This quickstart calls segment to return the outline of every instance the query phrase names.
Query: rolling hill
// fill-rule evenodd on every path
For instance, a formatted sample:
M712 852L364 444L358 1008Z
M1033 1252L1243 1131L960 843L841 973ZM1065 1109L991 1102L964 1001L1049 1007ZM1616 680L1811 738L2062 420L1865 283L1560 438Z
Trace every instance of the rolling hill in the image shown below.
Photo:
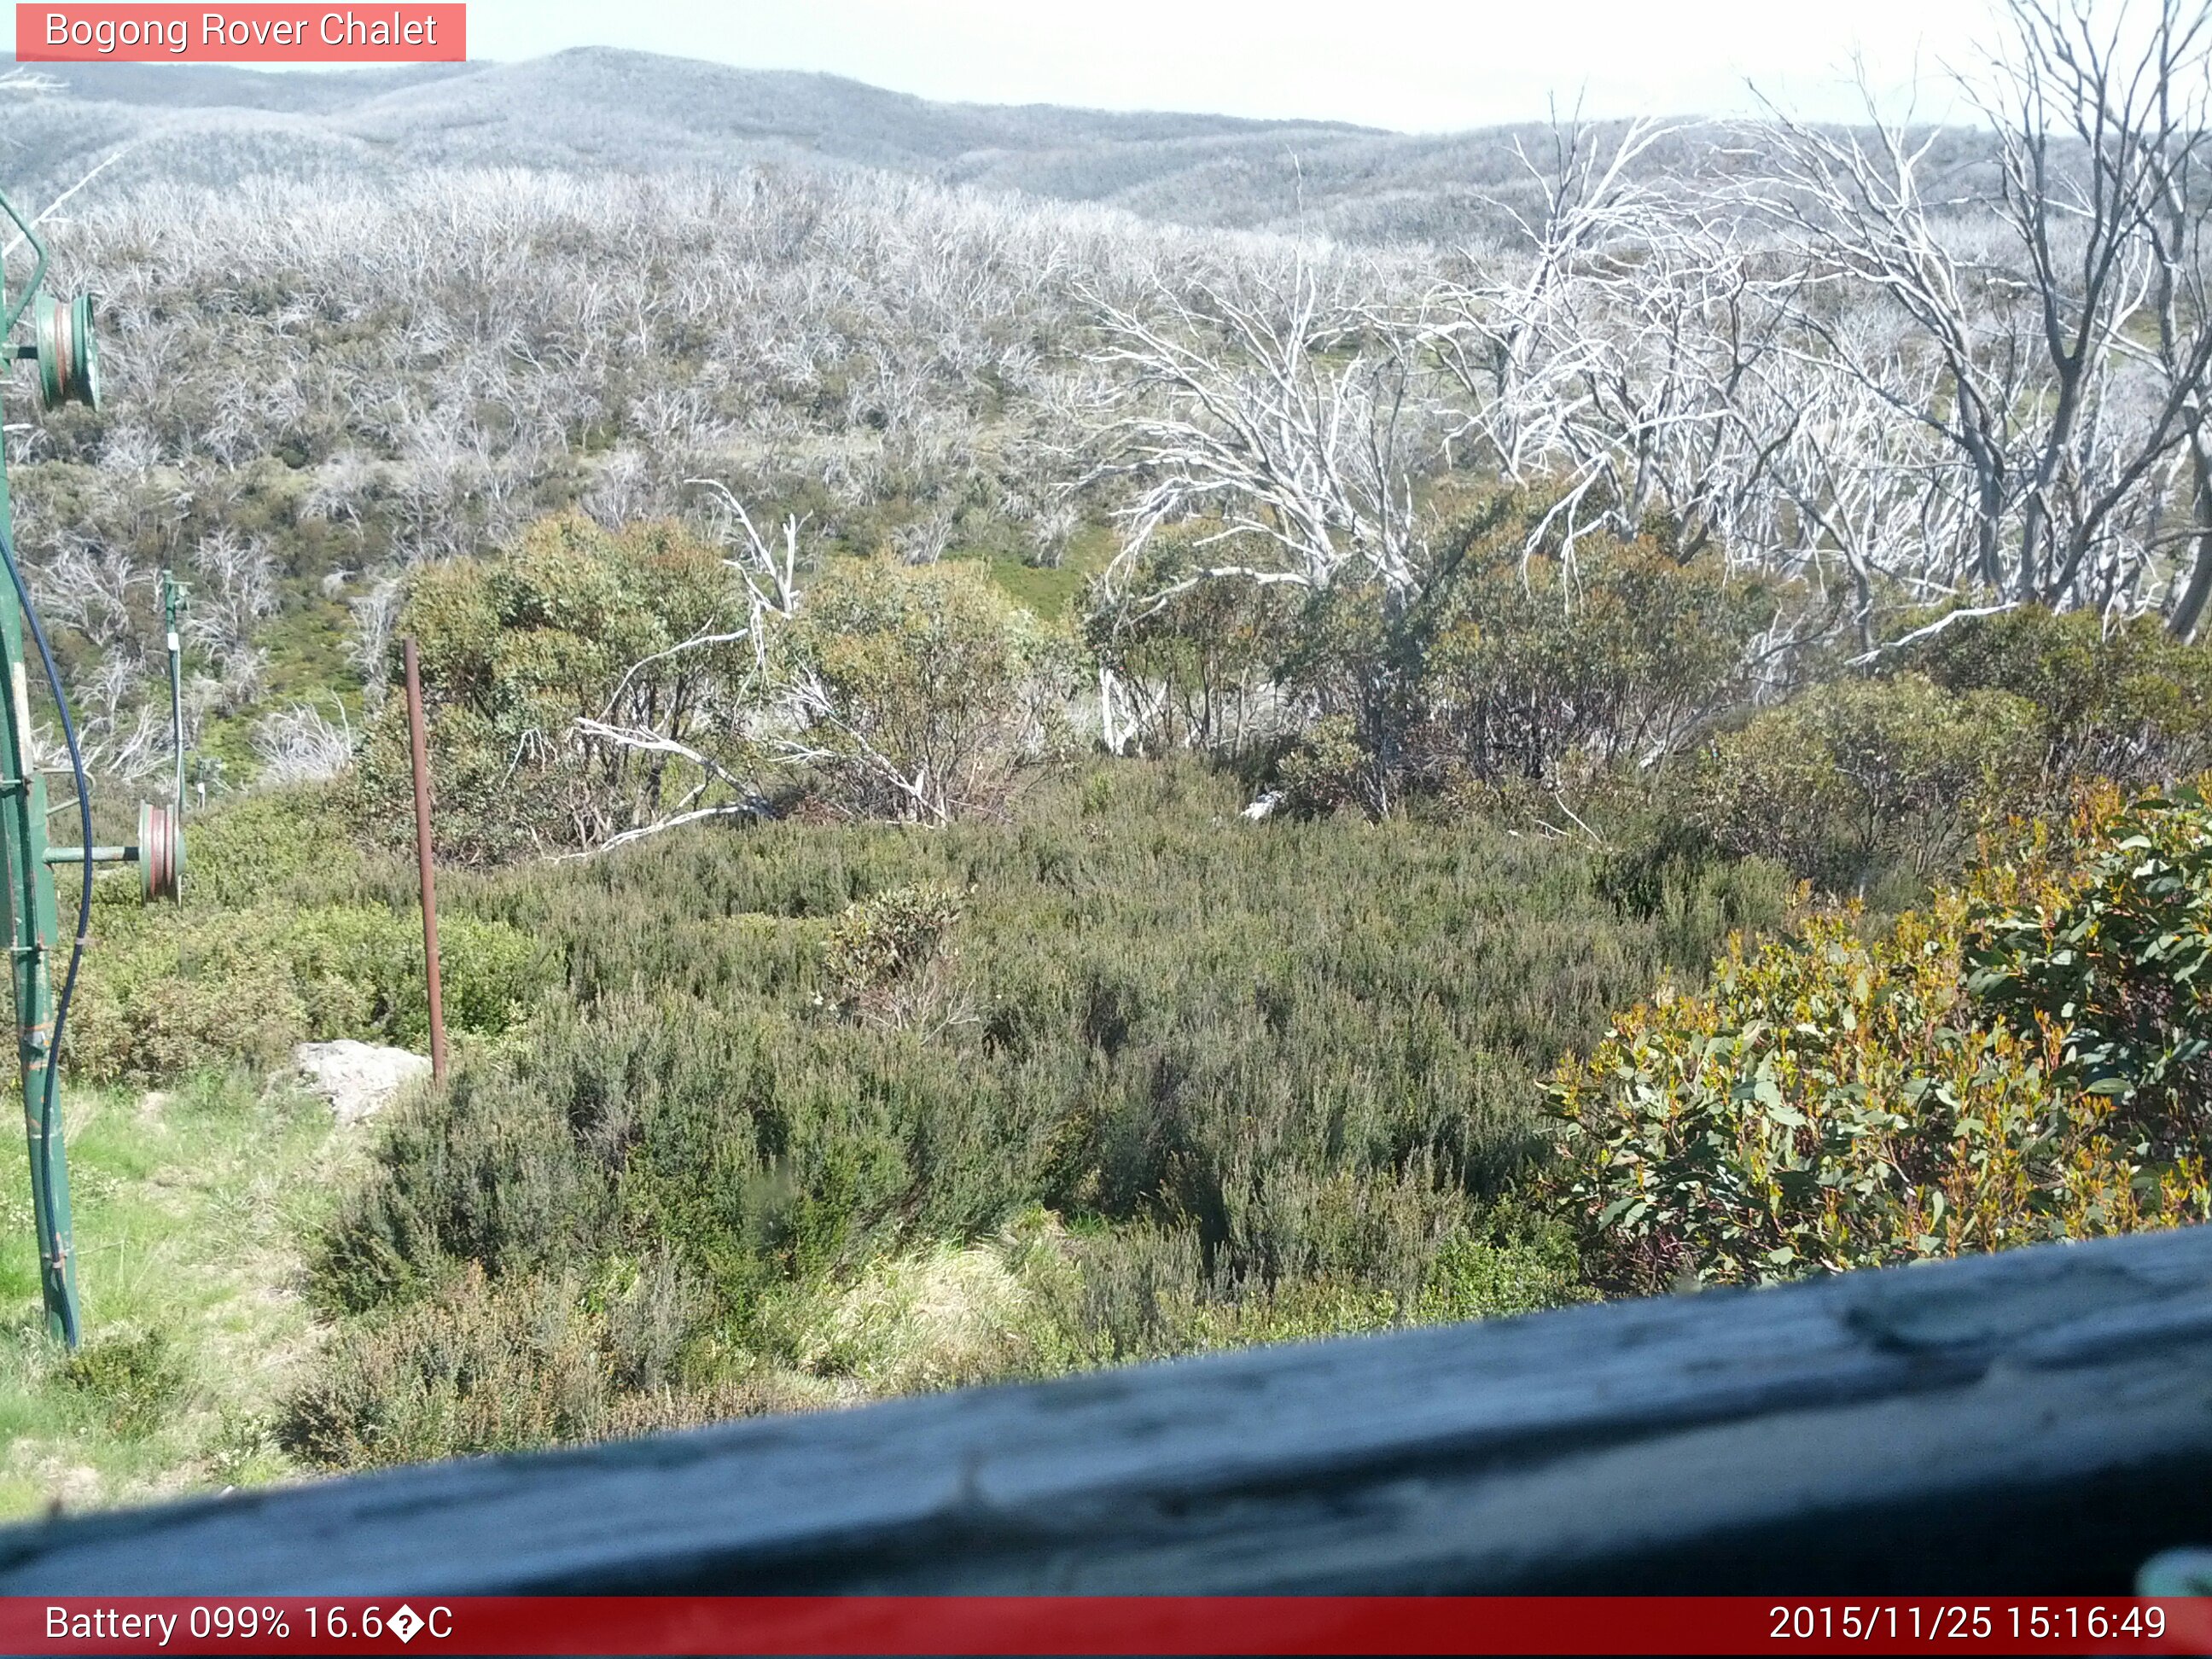
M506 166L631 173L764 165L871 167L946 182L1117 206L1149 217L1197 225L1322 231L1353 241L1477 235L1497 222L1496 197L1514 195L1521 173L1510 129L1440 137L1406 135L1335 123L1261 121L1210 115L934 102L828 75L749 70L633 52L590 47L532 60L331 73L263 73L203 65L100 64L38 66L49 88L7 102L0 150L9 181L33 203L60 191L125 145L100 190L160 179L222 185L253 174L374 173L429 166Z

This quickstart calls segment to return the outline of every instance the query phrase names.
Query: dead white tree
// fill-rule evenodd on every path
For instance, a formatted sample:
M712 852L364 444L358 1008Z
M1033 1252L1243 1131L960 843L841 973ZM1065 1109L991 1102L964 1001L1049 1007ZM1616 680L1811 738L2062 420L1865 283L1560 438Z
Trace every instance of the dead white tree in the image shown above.
M2148 304L2156 327L2148 355L2165 401L2177 411L2188 521L2175 539L2185 550L2165 602L2168 627L2184 639L2196 636L2212 592L2212 428L2207 428L2208 379L2212 379L2212 167L2208 167L2207 143L2212 142L2212 52L2208 52L2206 9L2163 6L2152 29L2156 86L2144 161L2144 234L2152 245L2153 272ZM2046 28L2043 38L2063 46L2068 63L2083 62L2067 36ZM2153 547L2163 541L2154 522Z
M637 660L625 670L598 716L578 717L574 735L587 754L614 763L642 762L642 776L635 791L639 820L571 857L587 856L686 825L726 817L762 816L767 805L750 763L761 726L787 719L775 707L791 695L777 673L776 632L795 617L801 600L798 518L787 517L775 544L763 535L740 499L719 480L696 477L686 482L710 494L727 556L723 562L736 578L731 627L707 629Z
M380 703L388 684L390 649L404 596L404 585L398 576L386 575L372 582L365 592L347 601L350 619L346 656L362 677L365 691L372 707Z
M352 763L355 737L341 699L330 698L338 717L334 722L313 702L298 702L262 715L255 722L250 738L261 768L261 781L273 785L324 781L338 775Z
M1102 341L1087 356L1099 374L1107 416L1089 484L1115 479L1130 487L1124 547L1112 574L1126 582L1150 538L1164 525L1202 517L1218 522L1208 543L1265 550L1269 559L1204 564L1166 589L1127 596L1139 612L1201 581L1224 580L1320 589L1349 571L1375 584L1388 603L1401 602L1419 586L1426 557L1418 535L1414 483L1442 454L1442 410L1413 331L1378 324L1378 307L1343 270L1322 271L1301 253L1285 271L1258 274L1238 293L1204 282L1182 293L1158 284L1143 308L1094 295Z
M1600 345L1587 331L1589 306L1579 296L1590 258L1607 249L1646 243L1667 221L1656 198L1640 178L1638 163L1673 130L1652 121L1631 122L1607 149L1599 129L1577 119L1553 119L1549 144L1535 153L1516 138L1513 154L1539 192L1540 210L1531 216L1501 201L1496 204L1516 229L1520 244L1509 261L1461 249L1461 272L1431 289L1425 305L1425 342L1462 393L1457 441L1474 444L1502 479L1516 484L1573 468L1565 434L1583 411L1576 381Z
M1881 605L1891 598L1919 605L1955 599L1960 579L1950 559L1931 551L1960 548L1970 543L1973 504L1960 489L1954 459L1923 422L1902 412L1896 402L1798 343L1760 363L1741 396L1752 427L1782 434L1765 468L1773 511L1764 536L1737 544L1742 556L1807 584L1822 612L1839 611L1866 650L1873 647ZM1861 361L1875 362L1886 349L1885 383L1893 390L1940 372L1925 356L1904 356L1893 341L1858 341L1853 348ZM1933 385L1920 385L1911 403L1923 407L1936 395ZM1856 331L1865 319L1839 325Z
M899 556L906 563L921 565L934 564L941 561L952 546L957 523L951 507L940 502L894 532L893 541Z
M793 619L800 603L799 538L804 524L796 515L787 515L773 545L757 526L741 501L722 482L695 477L685 482L708 491L719 506L720 537L730 555L724 560L744 588L748 616L744 636L751 644L757 661L765 672L773 627Z
M2098 6L2009 0L2008 43L1982 72L1960 77L1994 143L1994 161L1955 135L1886 118L1868 92L1869 130L1820 129L1775 111L1756 137L1770 173L1750 185L1746 199L1802 258L1824 271L1825 296L1796 309L1812 356L1871 391L1936 438L1967 511L1964 545L1928 545L1915 579L2053 605L2102 605L2158 587L2143 532L2212 362L2212 334L2189 308L2183 254L2208 204L2185 195L2203 139L2207 10L2172 0ZM1862 295L1902 326L1895 332L1848 325ZM2173 321L2149 354L2141 344L2163 308Z

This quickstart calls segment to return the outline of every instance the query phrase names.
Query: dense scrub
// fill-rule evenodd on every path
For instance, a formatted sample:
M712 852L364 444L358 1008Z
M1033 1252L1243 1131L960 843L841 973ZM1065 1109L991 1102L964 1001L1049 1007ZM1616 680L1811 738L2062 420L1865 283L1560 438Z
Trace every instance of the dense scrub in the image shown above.
M1186 766L1117 764L1041 785L1015 823L917 833L784 824L662 840L583 866L524 868L469 883L455 900L464 914L545 941L562 986L514 1042L470 1054L447 1095L393 1125L374 1179L327 1235L313 1278L342 1334L289 1420L297 1448L341 1463L576 1437L792 1398L890 1366L851 1334L886 1323L885 1302L958 1303L982 1319L946 1381L1179 1351L1211 1343L1534 1306L1578 1294L1560 1238L1504 1198L1542 1135L1534 1080L1660 971L1668 928L1614 904L1589 854L1489 829L1349 818L1243 826L1226 782ZM1704 889L1689 945L1700 959L1728 927L1778 914L1778 878L1748 864Z
M1899 663L1956 694L1998 693L2021 698L2033 709L2042 771L2051 778L2105 777L2130 788L2154 786L2193 775L2212 762L2212 651L2178 641L2146 617L2120 622L2080 611L2060 614L2030 605L1986 616L1968 616L1902 650Z
M1324 806L1341 798L1379 814L1405 798L1460 789L1548 791L1575 772L1646 763L1674 750L1713 718L1741 707L1762 688L1748 659L1783 611L1789 590L1708 555L1688 556L1656 538L1586 532L1571 551L1543 529L1547 503L1516 491L1441 489L1419 521L1432 565L1410 593L1393 593L1351 568L1308 589L1201 580L1202 569L1246 552L1250 536L1224 544L1218 532L1164 533L1121 581L1171 597L1135 606L1101 583L1092 592L1085 643L1127 691L1125 720L1106 736L1121 750L1160 752L1189 745L1230 756L1296 747L1338 750L1332 783L1299 792Z
M2063 818L2081 785L2101 779L2126 790L2154 790L2189 778L2212 760L2212 650L2176 641L2147 619L2109 623L2085 612L2057 614L2033 606L1940 619L1936 633L1882 654L1869 671L1818 679L1781 704L1741 715L1679 759L1669 809L1724 849L1774 856L1828 892L1912 896L1960 870L1980 835L2014 816Z
M1418 604L1378 612L1352 589L1223 608L1205 585L1130 629L1091 610L1081 648L953 566L726 564L674 527L544 524L509 554L419 571L404 614L424 641L451 851L489 866L455 894L461 925L533 942L540 1005L390 1130L371 1180L317 1246L313 1285L338 1334L285 1419L295 1454L340 1466L577 1438L878 1390L1037 1372L1235 1341L1516 1310L1605 1290L1759 1278L2171 1222L2204 1208L2187 1111L2160 1138L2121 1139L2062 1030L1998 1009L1973 906L2044 866L2014 848L1950 888L1978 831L2067 799L2089 768L2167 777L2204 739L2198 647L2039 612L1960 620L1759 708L1747 653L1802 598L1650 538L1586 537L1574 558L1518 556L1524 502L1448 508L1457 550ZM1173 757L1067 765L1042 740L1078 649L1167 690L1141 740L1215 749L1274 787L1278 815L1249 823L1232 773ZM368 823L392 822L404 781L395 712L386 711L341 799ZM504 864L516 851L629 836L705 802L726 828L659 836L580 864ZM1924 913L1813 909L1780 941L1729 934L1781 923L1791 876ZM1661 975L1699 976L1720 956L1712 991L1640 1002ZM2193 1036L2161 1048L2170 1069L2198 1065Z
M425 171L389 179L259 179L234 193L156 185L117 196L103 179L57 240L57 282L101 295L107 410L61 412L8 433L20 542L104 765L141 775L157 766L166 731L157 568L173 564L192 589L184 630L190 732L210 786L251 776L273 757L260 718L343 696L354 714L381 689L398 579L417 563L504 547L544 515L581 508L610 526L677 513L712 519L702 477L728 483L766 525L789 511L804 521L811 553L977 556L1017 580L1047 578L1105 510L1066 499L1085 286L1143 286L1158 269L1218 272L1282 262L1287 246L1149 226L1122 214L970 195L884 176L806 168L628 179L619 190L563 173Z
M2195 1118L2178 1091L2208 1052L2175 943L2201 933L2193 818L2097 819L2047 827L2094 769L2155 783L2201 754L2209 731L2202 647L2035 611L1957 620L1797 688L1750 667L1804 596L1649 535L1523 557L1524 501L1436 504L1455 550L1414 603L1377 608L1355 583L1301 596L1200 585L1130 627L1091 601L1078 631L1038 620L964 562L795 561L709 546L678 525L544 520L504 551L419 567L399 616L422 643L448 885L446 964L457 1073L380 1129L373 1170L313 1243L311 1285L332 1336L281 1413L289 1455L338 1467L614 1435L720 1416L1297 1335L1528 1310L1600 1291L1778 1276L2182 1220L2205 1209ZM108 906L76 1048L96 1076L155 1079L213 1057L267 1063L309 1035L420 1042L424 1012L406 869L395 854L407 784L400 710L387 704L338 783L245 797L199 821L191 902L173 915ZM1076 699L1099 667L1162 699L1120 742L1146 757L1081 757ZM2146 836L2181 872L2165 886L2111 864ZM2009 830L1960 885L1968 850L2014 811L2045 816ZM1794 878L1870 907L1792 908ZM2132 953L2123 973L2082 947L2085 927Z
M1885 679L1849 678L1822 684L1717 737L1687 769L1688 818L1729 851L1771 855L1830 892L1861 891L1890 871L1918 878L1956 868L1990 815L2013 810L2042 780L2036 705L2008 692L1978 690L1956 695L1909 671Z
M1040 740L1076 645L960 567L830 562L766 628L726 562L674 526L610 532L574 518L540 526L510 555L423 567L406 599L428 672L449 852L445 937L457 1073L378 1126L371 1167L311 1239L309 1285L330 1335L276 1413L285 1456L334 1468L533 1445L1238 1343L1519 1311L1603 1292L1759 1279L2203 1218L2209 1205L2197 1097L2212 1047L2194 980L2212 925L2211 834L2193 797L2138 805L2085 769L2168 778L2204 740L2199 647L2037 612L1958 623L1753 711L1742 652L1786 598L1653 543L1585 542L1577 565L1491 562L1473 536L1461 575L1379 636L1330 630L1322 603L1170 613L1141 648L1182 680L1186 732L1245 726L1253 696L1328 709L1286 744L1248 743L1236 768L1175 756L1118 760ZM72 1047L94 1076L155 1079L213 1059L270 1064L304 1036L421 1042L424 1009L409 871L390 842L405 778L396 709L386 709L346 780L242 797L197 819L189 902L171 913L106 900ZM581 860L516 859L644 826L703 798L733 811ZM881 793L889 781L966 776L957 811L908 812ZM592 726L670 734L692 754L682 773L634 744L551 739ZM1273 817L1243 814L1255 780L1277 790Z
M2212 582L2212 463L2195 408L2212 349L2203 275L2156 240L2179 193L2116 187L2077 279L2042 258L2039 218L2117 154L2180 160L2197 127L2144 131L2076 84L2088 143L2024 198L1923 188L1849 134L1771 124L1753 188L1688 176L1662 198L1635 183L1651 131L1563 133L1524 239L1455 257L1189 234L860 176L659 178L617 193L550 175L441 174L354 189L264 184L222 200L149 191L81 216L60 252L118 322L112 417L65 413L15 438L20 520L100 772L126 778L161 764L153 564L188 570L187 702L200 781L339 780L228 803L197 823L190 899L173 915L104 908L71 1044L82 1075L153 1080L210 1061L268 1066L307 1036L420 1042L426 1012L404 872L406 745L388 686L397 631L419 637L431 709L456 1075L379 1129L374 1170L314 1238L312 1285L331 1340L282 1420L292 1455L336 1467L600 1436L740 1412L1704 1280L1747 1281L2203 1217L2212 832L2195 798L2142 799L2212 763L2212 653L2192 643ZM69 1385L140 1426L169 1386L159 1345L118 1346ZM2063 22L2021 15L2009 72L2035 88L2067 58ZM2035 130L1996 134L2002 155L2045 155ZM2055 359L2041 313L2083 328Z

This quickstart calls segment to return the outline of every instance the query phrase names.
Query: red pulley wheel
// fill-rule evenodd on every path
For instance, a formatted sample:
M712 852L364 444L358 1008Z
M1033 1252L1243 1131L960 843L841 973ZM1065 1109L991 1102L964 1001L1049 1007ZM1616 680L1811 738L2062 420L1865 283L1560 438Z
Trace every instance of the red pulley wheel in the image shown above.
M182 826L175 808L143 802L140 809L138 850L143 895L146 900L177 901L179 897L184 860Z

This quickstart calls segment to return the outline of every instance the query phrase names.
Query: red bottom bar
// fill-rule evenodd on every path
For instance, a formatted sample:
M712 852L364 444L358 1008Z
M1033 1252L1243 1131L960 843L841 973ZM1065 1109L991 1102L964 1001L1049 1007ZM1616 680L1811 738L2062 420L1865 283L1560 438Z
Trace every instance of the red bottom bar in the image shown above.
M2114 1598L1389 1597L392 1597L0 1598L0 1650L10 1654L478 1655L1189 1655L1957 1653L2212 1654L2212 1600Z

